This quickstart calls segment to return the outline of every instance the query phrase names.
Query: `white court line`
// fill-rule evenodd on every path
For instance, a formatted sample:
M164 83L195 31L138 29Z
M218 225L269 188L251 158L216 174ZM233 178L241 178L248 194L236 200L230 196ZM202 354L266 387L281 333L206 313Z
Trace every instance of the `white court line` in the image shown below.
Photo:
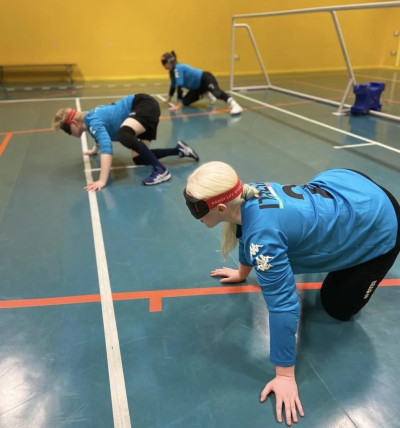
M358 144L354 145L354 144L339 146L334 146L335 149L351 148L358 147L369 146L374 145L378 145L374 143L361 143L363 144Z
M110 170L119 170L123 169L138 168L146 166L144 165L127 165L123 166L111 167ZM101 170L100 168L92 168L88 170L91 172L97 172ZM86 167L85 166L85 171L87 171Z
M156 94L155 96L160 99L164 104L165 102L166 104L167 100L164 96L160 94ZM168 105L171 107L175 106L174 105L173 103L169 102L168 101Z
M0 104L28 103L31 102L41 102L64 101L73 101L75 97L57 97L53 98L49 97L51 98L34 98L30 99L8 100L0 100ZM80 99L83 100L107 99L119 99L124 97L128 95L126 94L122 94L124 95L119 95L97 96L81 96Z
M159 98L162 102L166 102L166 98L162 95L160 94L155 95L158 97L156 98Z
M51 98L35 98L27 99L5 100L0 100L0 104L28 103L33 102L41 102L64 101L72 101L76 98L72 97L53 97L55 98L49 97ZM127 94L123 94L121 95L116 95L94 96L82 96L78 98L81 100L85 100L108 99L119 99L127 96ZM162 100L167 101L159 94L149 94L154 97L158 97Z
M131 424L126 390L118 334L113 303L105 250L96 192L88 192L92 224L97 267L102 311L105 337L107 359L110 385L113 416L115 428L130 428ZM93 178L90 170L90 165L89 156L83 155L85 170L86 184L93 182ZM84 152L88 150L86 133L83 133L81 139L82 148ZM75 99L77 111L81 111L80 99Z
M357 148L362 146L366 146L375 145L386 149L400 154L400 149L397 149L393 147L389 146L379 142L375 142L376 143L355 144L353 145L337 146L332 147L335 149L350 148Z
M395 152L400 154L400 150L390 146L381 143L377 141L366 138L356 134L354 134L314 120L298 114L291 112L261 101L248 97L240 93L230 91L230 93L234 95L255 103L289 115L314 124L343 134L365 142L370 143L367 145L377 145L381 147ZM348 145L347 148L353 148L361 146L356 144L354 145ZM336 146L334 148L342 148L345 146Z
M356 134L351 133L325 124L291 112L261 101L246 96L238 92L228 91L233 95L238 96L252 102L292 116L326 128L352 137L359 140L369 143L368 145L377 145L388 150L398 153L400 153L400 150L382 143L362 137ZM0 104L7 104L33 102L65 101L71 101L72 97L59 97L57 98L43 98L33 99L11 100L0 100ZM126 94L122 95L102 96L83 96L79 98L82 100L109 99L118 99L126 96ZM350 148L365 146L360 144L354 144L356 145L338 146L333 147L336 149L345 148L349 149ZM151 94L157 97L164 102L167 100L160 94ZM169 102L170 107L174 105Z

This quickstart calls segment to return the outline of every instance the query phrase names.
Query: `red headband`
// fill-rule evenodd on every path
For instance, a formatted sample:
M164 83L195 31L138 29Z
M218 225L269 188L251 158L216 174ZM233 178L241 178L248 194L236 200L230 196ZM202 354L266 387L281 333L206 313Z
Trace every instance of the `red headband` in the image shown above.
M67 119L64 122L65 124L70 125L73 119L77 112L76 110L72 109L71 110L68 116L67 115Z
M204 201L205 201L209 209L211 209L221 203L225 203L231 201L237 197L241 194L243 189L243 185L239 177L238 178L237 182L234 187L223 193L219 195L205 199Z

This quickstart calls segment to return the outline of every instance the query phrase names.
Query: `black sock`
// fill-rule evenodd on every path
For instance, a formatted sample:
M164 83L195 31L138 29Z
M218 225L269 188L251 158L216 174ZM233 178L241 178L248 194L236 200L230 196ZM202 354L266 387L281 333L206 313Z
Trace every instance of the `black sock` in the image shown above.
M166 157L179 155L180 151L178 149L174 148L167 148L163 149L153 149L151 150L154 155L159 159Z

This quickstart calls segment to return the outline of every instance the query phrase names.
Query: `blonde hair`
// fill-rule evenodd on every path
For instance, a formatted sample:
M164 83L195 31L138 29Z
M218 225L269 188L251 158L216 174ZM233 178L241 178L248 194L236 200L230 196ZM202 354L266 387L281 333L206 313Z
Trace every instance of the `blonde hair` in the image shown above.
M64 123L72 109L67 107L66 108L62 108L57 111L55 116L53 119L52 124L52 128L56 130L60 129L62 124ZM74 119L78 121L83 121L84 116L84 112L80 112L78 110L74 118Z
M188 179L186 189L187 194L196 199L204 199L216 196L229 190L237 183L238 176L235 170L229 165L223 162L213 161L202 165L191 174ZM221 251L224 257L237 246L236 230L237 226L235 223L225 222L223 225L223 233L221 245ZM226 204L228 209L233 210L238 207L246 200L254 197L258 197L258 193L257 189L244 183L242 194Z

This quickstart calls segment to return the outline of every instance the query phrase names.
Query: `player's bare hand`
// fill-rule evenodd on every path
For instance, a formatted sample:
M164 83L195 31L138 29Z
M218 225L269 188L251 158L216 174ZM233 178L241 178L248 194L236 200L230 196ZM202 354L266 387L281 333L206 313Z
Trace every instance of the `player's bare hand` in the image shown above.
M242 282L246 279L242 278L239 274L239 270L226 267L216 269L210 272L210 276L213 277L222 277L220 280L221 283L235 283Z
M305 415L299 398L297 385L294 377L281 376L277 375L273 380L266 384L260 395L260 402L264 402L270 393L274 391L276 398L276 416L278 422L282 422L282 410L285 410L286 425L291 426L292 422L297 423L298 421L297 411L302 418Z
M97 180L99 181L93 182L91 183L84 188L85 190L89 192L90 191L98 191L105 187L105 183L103 181Z
M84 151L83 153L84 155L93 156L97 154L97 151L95 150L87 150L89 151Z

